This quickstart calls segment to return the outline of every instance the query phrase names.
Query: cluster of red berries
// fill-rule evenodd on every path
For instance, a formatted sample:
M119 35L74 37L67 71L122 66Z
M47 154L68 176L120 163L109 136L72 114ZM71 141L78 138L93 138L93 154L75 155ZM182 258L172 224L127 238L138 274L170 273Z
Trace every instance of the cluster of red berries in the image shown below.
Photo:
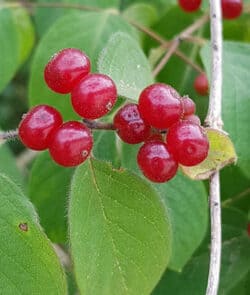
M242 12L243 8L243 5L242 0L221 0L221 5L223 18L228 19L234 19L240 16ZM192 12L196 11L200 8L202 1L203 0L178 0L179 6L186 12Z
M113 126L120 138L126 143L133 144L144 143L139 150L137 160L140 169L147 178L155 182L165 182L172 178L176 173L179 164L190 166L197 165L207 157L209 144L206 134L200 124L200 120L195 114L195 103L187 96L181 97L175 89L168 85L160 83L156 83L147 87L141 92L138 104L132 103L127 104L120 108L114 117ZM102 117L110 111L116 102L117 96L116 86L110 77L96 73L90 73L90 60L83 52L69 47L55 54L45 67L44 76L47 85L55 92L64 94L71 93L71 103L76 113L86 120L92 120ZM24 117L19 126L19 136L22 142L28 147L35 150L43 150L48 149L53 160L63 166L76 166L83 162L89 155L93 146L92 132L84 123L76 121L63 122L61 114L53 107L46 105L38 105L30 110Z
M140 148L137 155L137 162L139 167L145 176L152 181L161 183L169 180L175 176L179 164L187 166L194 166L202 162L207 156L209 147L209 143L204 129L200 125L200 120L195 114L195 103L187 96L181 97L175 89L168 85L161 83L156 83L149 86L142 91L140 95L138 104L128 104L122 107L116 114L114 118L114 125L117 132L121 139L127 143L134 144L144 142Z
M77 49L72 48L68 48L62 50L53 56L46 66L44 72L44 78L49 88L58 93L64 94L71 93L71 101L73 108L78 115L87 119L94 119L102 117L111 110L117 99L117 92L115 84L109 76L96 73L90 73L91 68L90 61L86 54ZM81 122L75 121L63 122L61 114L53 107L46 105L38 105L29 111L24 117L20 123L19 128L19 136L22 142L28 147L35 150L43 150L48 149L54 161L63 166L76 166L83 162L89 155L93 146L93 137L90 129Z

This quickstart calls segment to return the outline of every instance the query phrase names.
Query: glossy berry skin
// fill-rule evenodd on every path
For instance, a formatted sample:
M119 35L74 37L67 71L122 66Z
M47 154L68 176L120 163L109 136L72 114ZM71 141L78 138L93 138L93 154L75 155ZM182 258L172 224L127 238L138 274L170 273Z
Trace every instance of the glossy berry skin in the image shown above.
M154 182L161 183L165 182L169 180L174 177L177 171L178 167L177 163L169 152L167 147L165 143L161 141L148 141L140 148L137 157L137 162L140 169L143 173L145 177Z
M139 111L143 119L149 124L153 127L160 129L165 129L169 127L180 119L182 112L182 107L180 95L178 93L175 89L168 85L160 83L156 83L151 85L144 89L140 95L139 100Z
M178 0L179 5L182 9L183 10L186 12L192 12L197 11L200 7L202 1L200 0Z
M140 115L138 108L138 105L136 104L131 103L124 106L117 112L114 118L114 125L119 136L124 142L131 144L136 144L144 141L150 136L151 128L148 124L144 122Z
M193 100L187 96L184 96L182 99L183 112L183 116L191 115L195 113L196 109L196 106Z
M90 61L86 54L78 49L71 48L67 48L60 51L53 56L46 66L44 72L44 78L49 88L58 93L65 94L70 93L76 84L85 76L89 73L91 68Z
M193 114L189 115L187 115L183 117L183 121L189 121L194 123L198 125L201 125L201 123L200 119L197 115Z
M201 74L197 76L194 82L194 88L198 94L200 94L202 96L206 96L208 93L209 89L209 85L207 77L205 74Z
M76 166L80 164L86 160L89 155L93 145L93 140L92 135L89 129L83 124L79 122L75 121L70 121L65 123L52 134L49 149L50 154L53 160L60 165L65 167Z
M240 16L242 12L243 8L243 5L242 0L221 0L222 8L222 12L223 18L228 19L234 19Z
M81 80L76 86L73 90L71 94L71 100L73 107L77 114L84 118L89 119L94 119L102 117L110 111L114 105L117 99L117 92L116 87L112 79L106 75L100 74L90 74Z
M50 140L50 136L63 122L61 114L54 108L50 106L46 105L38 105L30 110L24 117L21 121L18 128L19 136L20 140L22 141L24 145L31 149L36 150L44 150L48 147Z
M209 144L208 139L202 127L196 124L189 121L183 121L177 123L170 128L169 128L167 136L167 145L170 151L173 155L176 161L185 166L194 166L202 162L207 157L209 148Z

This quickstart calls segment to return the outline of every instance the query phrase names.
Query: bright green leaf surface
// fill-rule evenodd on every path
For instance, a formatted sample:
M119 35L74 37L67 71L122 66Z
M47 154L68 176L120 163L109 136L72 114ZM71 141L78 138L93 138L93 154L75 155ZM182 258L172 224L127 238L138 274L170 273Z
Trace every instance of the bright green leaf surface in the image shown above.
M237 158L233 144L229 137L224 133L214 129L208 128L206 130L209 142L209 152L207 158L201 163L195 166L190 167L182 166L183 173L192 179L197 179L199 180L208 179L214 172L219 170L227 165L231 164L236 162Z
M223 67L223 112L224 128L229 134L235 146L236 152L238 156L238 165L247 176L250 177L250 151L249 147L250 143L250 119L248 110L250 109L250 98L249 85L245 82L250 80L250 70L249 72L250 64L250 46L242 43L230 42L224 42ZM203 62L205 65L208 73L210 72L209 68L210 56L210 50L209 46L205 46L202 50L201 55Z
M0 213L0 225L1 239L0 250L1 254L0 263L0 279L1 293L6 295L31 294L42 295L46 294L51 295L61 295L66 294L66 283L64 274L57 257L52 248L48 240L39 226L36 214L32 205L22 193L18 187L5 176L0 175L0 196L1 200Z
M170 253L171 238L170 225L163 204L154 190L141 179L124 170L116 170L106 163L95 160L90 160L76 169L71 188L69 213L70 235L70 240L77 282L82 294L94 295L98 294L107 295L117 294L122 295L128 295L149 294L157 283L167 265Z
M200 256L193 258L187 265L181 274L173 272L167 271L159 284L152 294L154 295L164 295L168 294L183 295L198 295L205 294L207 282L209 263L209 253L207 252ZM249 251L250 243L250 239L244 235L230 240L223 243L222 250L222 262L221 277L219 295L227 295L229 291L243 279L250 269L250 255Z
M134 31L120 16L114 15L109 12L102 12L98 13L90 12L76 12L59 19L44 36L39 45L35 54L31 71L31 77L29 87L29 97L31 105L42 104L46 103L50 105L53 105L59 109L68 120L76 117L72 109L68 96L63 96L55 93L48 89L44 81L43 74L44 68L49 59L54 53L63 48L69 47L73 47L81 49L87 53L91 60L92 66L92 71L96 72L96 62L100 52L112 34L117 31L127 32L134 35Z
M183 268L201 242L205 235L207 230L208 216L207 194L204 185L200 182L196 181L192 181L185 177L180 172L172 180L164 184L155 184L154 187L159 191L168 211L172 227L173 236L172 241L172 253L169 265L170 268L179 271ZM121 167L125 167L141 175L136 162L136 156L139 146L121 143Z
M138 100L139 95L142 90L143 89L150 84L153 83L153 80L150 67L145 55L136 40L127 34L118 32L112 35L108 43L101 53L98 62L98 68L99 72L104 73L112 77L116 84L118 91L119 95L126 97L133 100Z
M45 152L40 154L33 165L30 178L29 179L29 196L32 202L36 207L39 215L41 224L49 238L54 242L58 243L62 243L66 242L67 238L67 199L71 177L74 170L70 168L61 167L53 162L48 152Z
M14 75L18 68L21 64L27 57L30 53L34 42L34 34L32 25L28 14L25 10L21 9L12 9L14 10L2 9L0 7L0 57L1 55L0 64L0 90L1 92Z

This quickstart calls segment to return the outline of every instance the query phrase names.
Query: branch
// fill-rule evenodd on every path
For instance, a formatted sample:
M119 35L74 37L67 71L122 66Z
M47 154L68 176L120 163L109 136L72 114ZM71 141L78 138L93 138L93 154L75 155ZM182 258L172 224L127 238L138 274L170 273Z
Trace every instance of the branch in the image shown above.
M85 123L86 126L91 129L104 130L115 130L115 128L113 124L111 123L109 123L97 121L85 119L82 119L83 123Z
M8 131L4 131L0 132L0 141L1 143L8 140L12 140L17 138L18 136L18 130L12 130Z
M173 54L178 48L180 43L184 40L190 38L190 36L202 26L209 20L209 14L205 14L197 20L196 21L181 32L170 42L168 42L167 47L168 45L168 50L162 59L153 71L153 76L155 77L163 68L167 62Z
M208 113L205 121L207 126L215 128L221 129L223 124L221 116L222 100L222 29L221 2L217 0L210 0L211 36L212 59L211 82ZM220 188L219 172L215 172L210 179L210 204L211 226L211 245L210 262L208 282L206 293L206 295L215 295L218 293L221 261L221 211Z
M54 2L50 3L51 2L37 2L35 3L27 1L16 1L18 2L6 3L2 3L0 4L0 8L18 8L22 7L29 8L66 8L79 10L90 11L97 11L95 12L101 11L101 9L93 6L89 6L80 4L67 3L57 2L59 3Z

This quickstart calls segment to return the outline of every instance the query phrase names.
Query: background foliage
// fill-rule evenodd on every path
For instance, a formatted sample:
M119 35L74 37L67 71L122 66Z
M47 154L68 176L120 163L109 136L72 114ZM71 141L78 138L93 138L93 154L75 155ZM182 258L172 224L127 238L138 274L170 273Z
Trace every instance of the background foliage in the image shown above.
M121 143L113 132L95 131L94 159L89 160L76 169L65 169L53 163L46 152L35 155L35 159L27 163L23 146L17 142L3 143L0 148L0 232L1 238L0 257L0 286L5 294L76 294L77 290L82 294L126 294L145 295L186 294L199 295L205 293L209 259L209 234L207 181L191 181L181 171L170 183L154 185L142 178L135 161L138 147ZM154 81L151 71L159 57L164 53L159 43L137 28L141 26L149 28L166 40L170 40L202 15L208 7L206 0L201 11L191 14L182 13L175 0L136 1L128 0L81 0L57 0L57 7L39 7L45 0L30 1L33 5L25 8L13 1L0 1L0 129L5 130L16 129L23 113L31 106L46 103L57 107L62 113L65 120L77 118L70 106L69 97L55 94L47 88L43 79L43 68L53 53L64 47L75 47L83 50L91 57L93 71L109 74L116 82L120 97L117 106L127 100L137 101L138 95L143 88ZM250 96L247 82L250 78L250 22L249 13L244 13L237 21L223 21L224 45L223 112L224 128L234 143L238 159L238 164L222 169L221 178L223 224L223 250L221 279L219 295L247 295L250 287L250 240L247 234L247 227L250 217L250 116ZM198 72L174 54L157 77L157 81L171 84L183 95L187 94L196 101L198 114L203 120L207 110L208 98L197 95L193 89L193 81ZM195 34L204 41L202 45L183 41L179 48L193 62L204 68L208 76L210 72L209 24L206 24ZM73 263L64 260L65 273L51 243L59 245L63 253L71 252ZM104 119L112 121L113 112ZM250 1L243 1L247 5Z

